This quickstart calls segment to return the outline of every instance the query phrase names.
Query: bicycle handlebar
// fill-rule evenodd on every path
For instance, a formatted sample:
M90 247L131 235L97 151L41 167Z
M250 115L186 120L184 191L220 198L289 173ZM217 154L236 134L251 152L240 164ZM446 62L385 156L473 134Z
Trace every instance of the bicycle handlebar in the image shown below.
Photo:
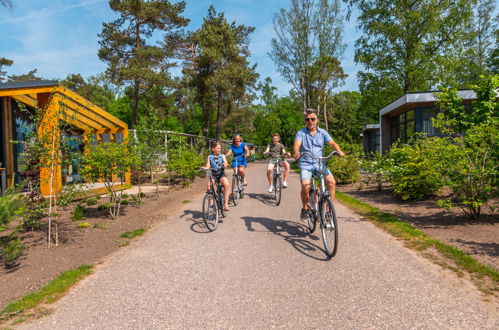
M324 157L317 157L313 156L310 152L305 152L301 153L299 158L298 159L302 158L305 155L309 155L312 159L319 160L323 160L328 159L335 155L339 154L339 152L335 150L333 150L328 156Z

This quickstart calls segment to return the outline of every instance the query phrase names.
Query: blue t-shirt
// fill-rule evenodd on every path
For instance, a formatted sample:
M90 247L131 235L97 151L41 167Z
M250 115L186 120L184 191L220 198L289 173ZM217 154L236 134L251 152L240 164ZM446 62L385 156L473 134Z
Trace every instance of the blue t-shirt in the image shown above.
M237 166L242 166L246 167L247 165L246 156L246 152L244 149L245 145L246 147L246 142L242 142L237 148L234 144L229 145L231 146L229 147L233 154L232 165L233 168L236 167L236 159L237 161Z
M233 145L235 144L231 144L230 147L229 147L233 154L234 158L236 158L236 157L240 159L241 157L246 155L244 148L247 145L245 144L247 143L243 142L237 147Z
M297 133L295 139L301 141L299 152L302 153L307 152L311 153L314 157L322 157L324 144L328 143L333 140L327 131L318 127L314 136L309 132L307 128L300 129ZM308 155L303 155L299 161L299 169L311 169L318 168L318 161L313 159Z

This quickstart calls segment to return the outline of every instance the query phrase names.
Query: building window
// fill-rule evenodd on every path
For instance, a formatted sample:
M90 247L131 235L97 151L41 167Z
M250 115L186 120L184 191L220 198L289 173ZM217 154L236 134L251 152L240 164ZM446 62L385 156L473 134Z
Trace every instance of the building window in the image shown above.
M17 102L12 102L13 118L13 133L14 147L13 145L14 153L14 162L15 182L18 183L30 177L34 178L38 176L38 170L32 168L37 166L33 164L34 160L29 158L30 156L25 153L26 149L26 145L33 136L36 129L35 125L31 119L29 110L25 108L21 109Z

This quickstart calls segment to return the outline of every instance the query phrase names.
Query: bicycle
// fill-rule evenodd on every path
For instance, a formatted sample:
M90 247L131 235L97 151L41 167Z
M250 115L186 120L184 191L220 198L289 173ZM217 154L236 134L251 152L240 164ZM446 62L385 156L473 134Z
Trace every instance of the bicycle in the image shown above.
M313 175L309 194L308 209L308 226L311 234L315 231L317 221L320 220L321 232L326 255L330 258L336 255L338 244L338 228L337 219L333 203L329 193L325 187L325 174L323 161L324 161L339 153L334 151L326 157L315 157L306 152L301 155L308 154L313 159L319 161L319 171L313 171ZM320 189L316 188L315 180L320 181Z
M272 161L274 164L272 175L272 184L274 188L274 197L276 205L278 207L281 201L282 182L282 175L280 169L280 163L283 159L279 157L280 158L272 158Z
M214 231L218 226L220 214L223 217L227 216L224 210L224 195L225 189L220 181L213 176L213 172L218 169L209 169L200 169L203 171L207 172L210 182L210 190L206 194L203 200L203 215L204 221L207 227L210 231Z
M235 162L235 171L233 175L231 189L232 192L231 197L232 200L234 205L237 205L240 198L243 198L244 194L244 183L242 178L238 170L238 158L240 158L241 157L236 157L234 158Z

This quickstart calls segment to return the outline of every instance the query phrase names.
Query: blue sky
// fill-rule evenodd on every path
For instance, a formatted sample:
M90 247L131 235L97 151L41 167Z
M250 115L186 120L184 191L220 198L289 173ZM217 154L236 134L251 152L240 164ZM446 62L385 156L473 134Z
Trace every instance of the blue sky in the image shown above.
M71 73L79 73L86 77L105 71L106 64L99 60L97 54L99 47L97 34L101 32L102 23L114 20L117 16L109 7L107 0L12 0L14 8L10 9L0 8L0 56L14 60L14 66L5 68L9 75L26 73L36 67L39 76L46 78L64 78ZM280 8L287 7L290 0L187 0L184 16L192 20L187 29L195 31L201 24L211 3L215 5L218 12L224 11L229 22L256 27L251 39L250 49L252 53L251 61L258 64L257 69L261 79L270 76L280 95L286 95L291 86L282 80L274 64L267 54L270 50L270 39L275 36L271 15ZM349 76L342 90L358 90L356 74L360 67L353 62L354 43L358 36L354 20L345 24L344 41L347 45L342 62L345 71Z

